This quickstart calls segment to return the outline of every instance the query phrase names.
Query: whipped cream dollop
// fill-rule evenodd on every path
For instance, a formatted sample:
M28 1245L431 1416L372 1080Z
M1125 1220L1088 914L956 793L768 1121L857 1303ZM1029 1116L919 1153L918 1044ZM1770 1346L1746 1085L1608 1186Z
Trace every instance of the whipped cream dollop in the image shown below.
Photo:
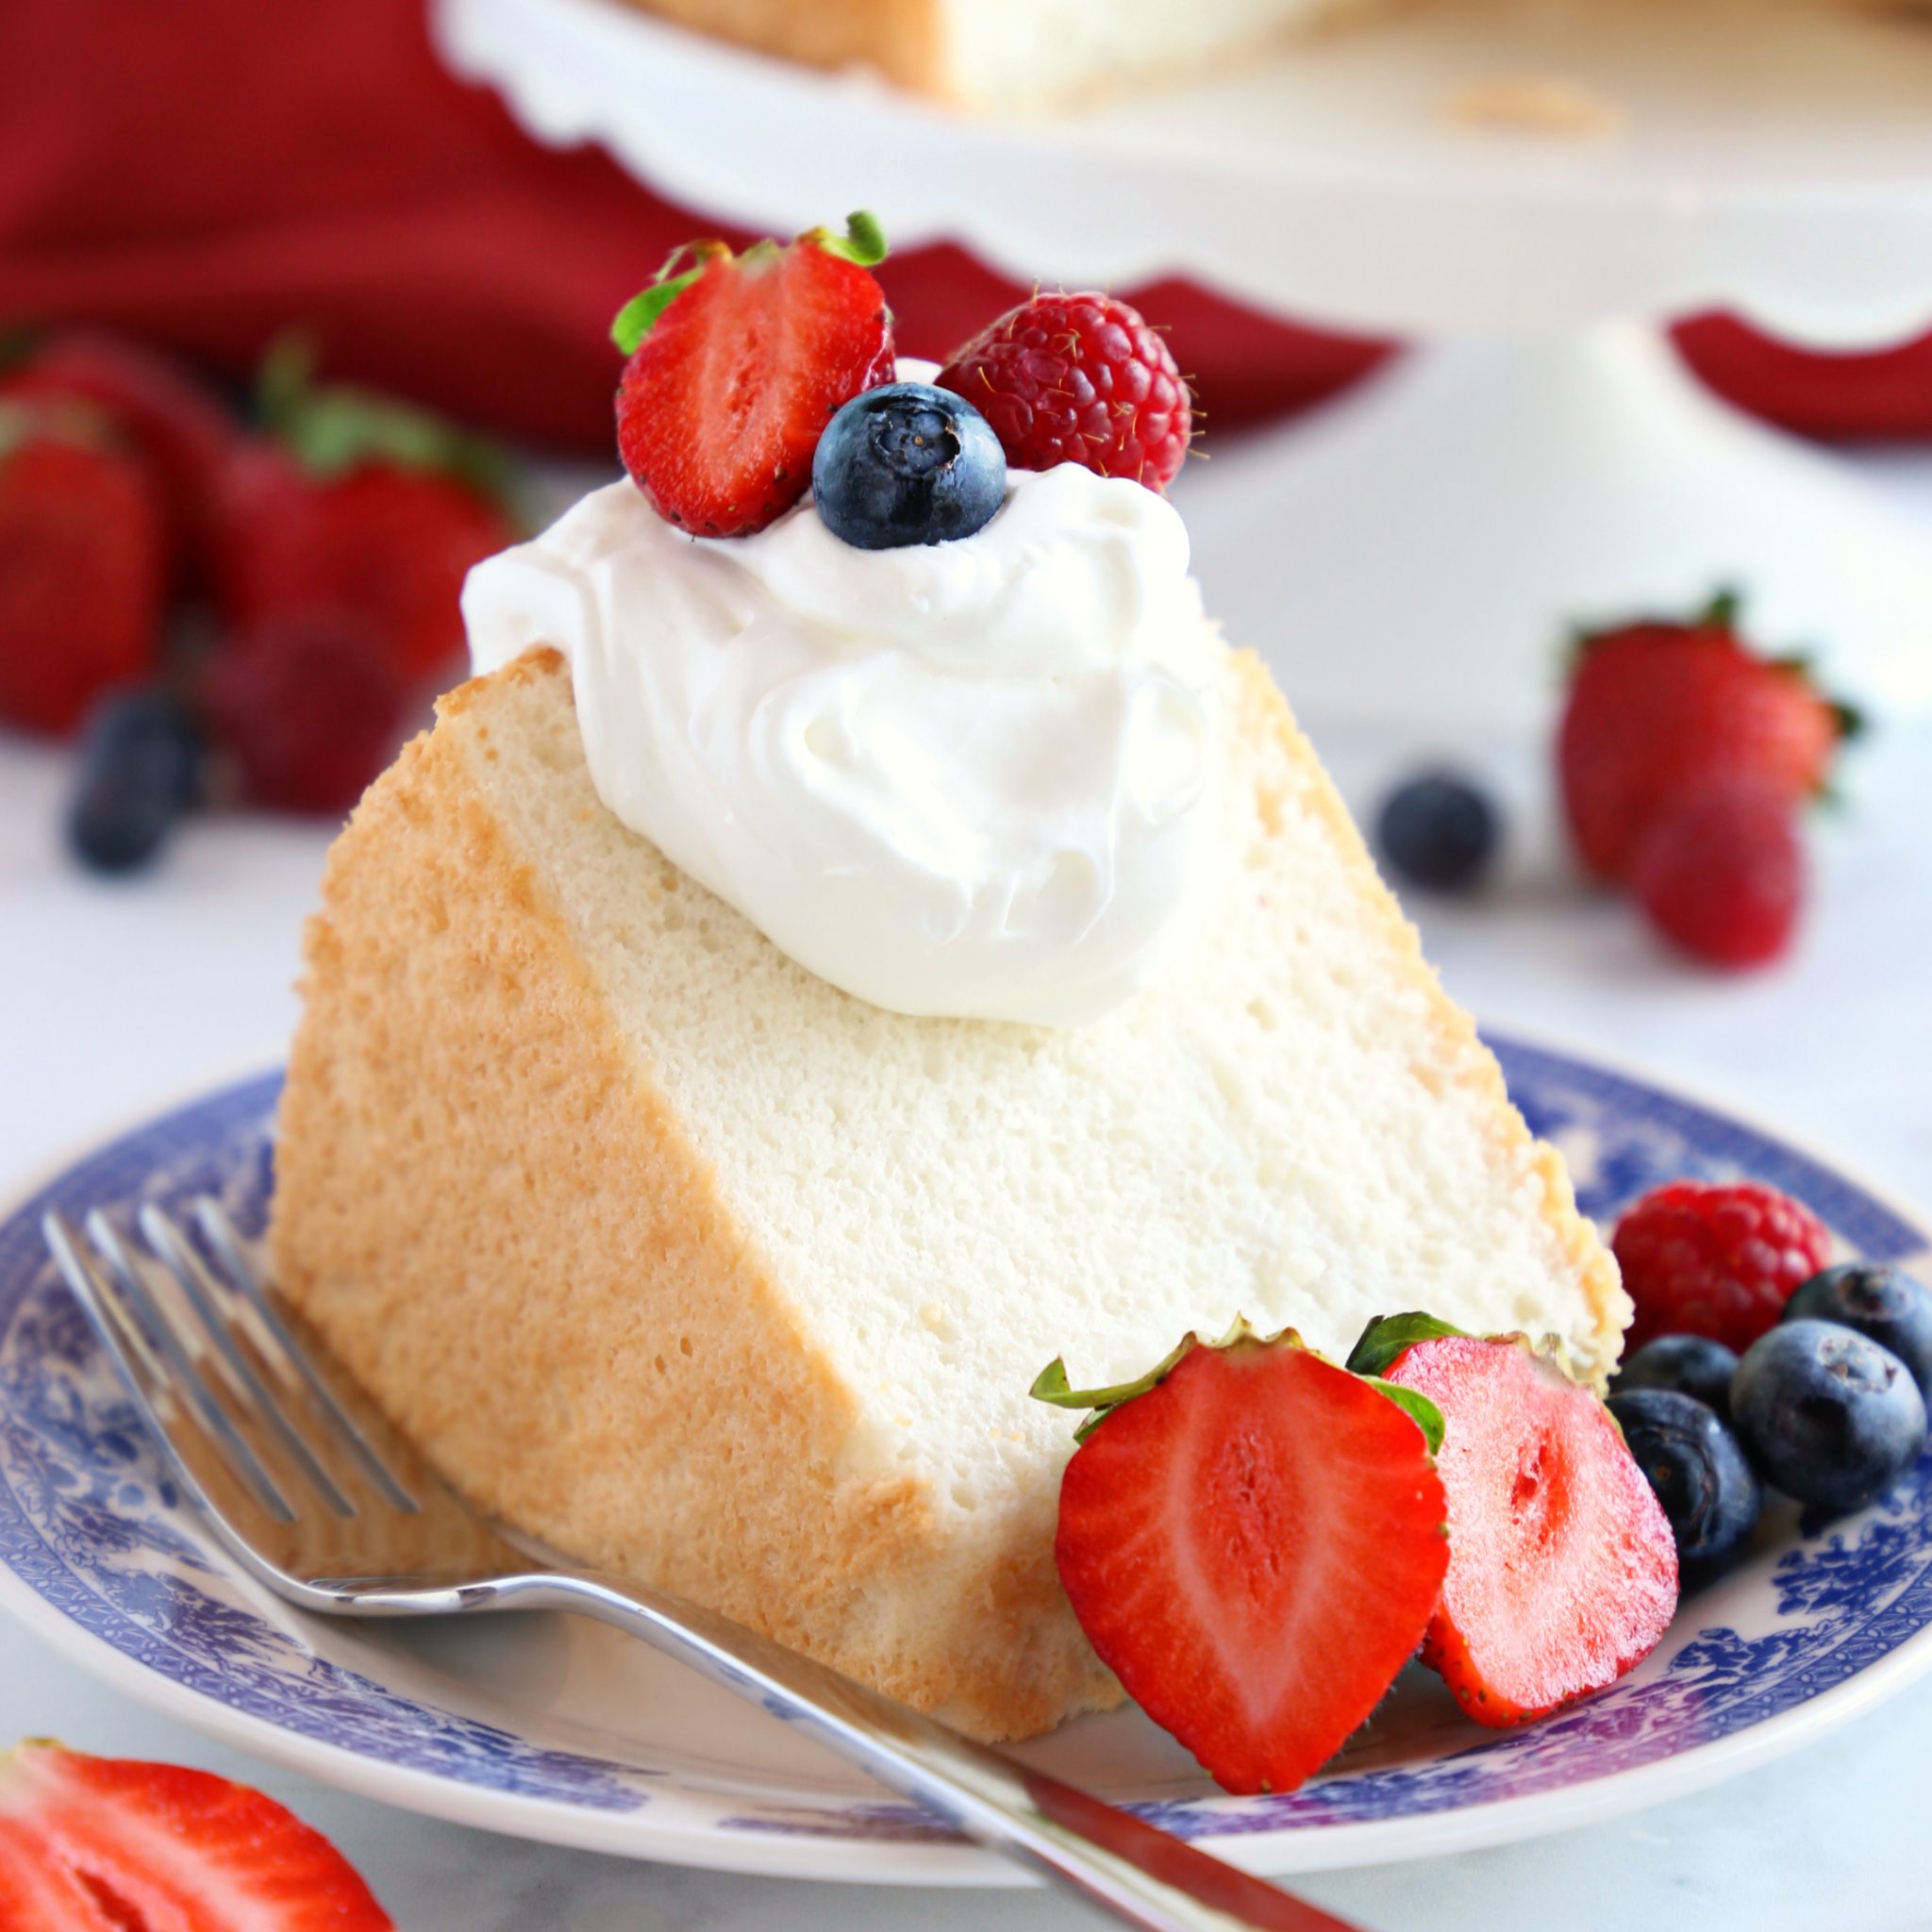
M695 541L660 519L628 480L591 492L541 537L477 566L462 603L476 671L491 671L540 643L567 654L590 774L606 806L805 967L858 998L896 1011L1070 1025L1096 1019L1148 983L1175 937L1210 860L1219 638L1203 616L1183 523L1168 502L1135 483L1065 466L1009 474L1005 505L980 532L955 542L863 552L834 538L807 500L751 538Z

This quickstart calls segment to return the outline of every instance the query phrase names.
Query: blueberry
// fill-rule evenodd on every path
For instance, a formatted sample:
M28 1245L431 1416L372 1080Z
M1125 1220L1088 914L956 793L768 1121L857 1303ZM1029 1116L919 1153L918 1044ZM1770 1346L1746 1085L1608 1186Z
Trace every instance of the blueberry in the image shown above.
M114 874L138 869L154 859L176 821L199 800L206 755L205 739L191 711L174 692L156 687L121 691L106 696L92 713L79 743L74 786L67 804L65 829L70 848L86 866Z
M1707 1406L1721 1417L1729 1417L1729 1385L1740 1361L1735 1352L1717 1341L1700 1336L1671 1334L1658 1337L1638 1349L1623 1363L1611 1386L1618 1395L1643 1390L1669 1390L1682 1392Z
M1801 1285L1786 1304L1782 1320L1821 1320L1854 1329L1895 1355L1907 1366L1923 1395L1932 1395L1932 1289L1897 1267L1881 1262L1849 1262L1826 1268Z
M1852 1510L1870 1501L1913 1462L1924 1445L1927 1411L1907 1364L1881 1345L1846 1327L1802 1318L1774 1327L1747 1349L1733 1380L1730 1407L1738 1436L1766 1479L1800 1502L1832 1513Z
M899 383L865 391L847 402L825 427L814 456L811 485L819 515L834 535L861 549L878 549L949 541L971 536L990 522L1004 501L1007 473L1004 453L993 430L974 405L948 391L920 383Z
M1478 882L1492 858L1499 838L1498 815L1487 795L1469 780L1451 773L1438 772L1418 776L1398 787L1383 804L1377 823L1378 841L1389 864L1402 876L1422 887L1445 891L1467 890Z
M1611 1394L1607 1406L1621 1427L1630 1453L1651 1484L1671 1524L1682 1564L1712 1567L1736 1552L1754 1532L1761 1508L1761 1488L1741 1447L1717 1413L1706 1404L1675 1389L1645 1388Z

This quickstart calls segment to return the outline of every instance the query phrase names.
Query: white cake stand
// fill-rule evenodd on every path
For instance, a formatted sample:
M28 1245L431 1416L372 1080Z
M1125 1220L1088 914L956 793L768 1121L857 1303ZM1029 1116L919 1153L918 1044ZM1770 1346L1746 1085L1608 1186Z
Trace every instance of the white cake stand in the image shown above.
M454 68L497 86L531 133L557 145L594 140L672 197L780 232L872 206L901 243L952 237L1019 275L1127 285L1177 272L1295 318L1422 338L1428 345L1319 416L1193 465L1183 489L1202 575L1232 634L1263 644L1310 715L1452 731L1529 729L1548 711L1562 628L1571 618L1692 604L1719 580L1745 586L1769 641L1817 645L1838 684L1893 711L1932 705L1932 534L1876 503L1838 461L1720 406L1681 371L1657 326L1674 313L1727 305L1818 344L1878 344L1932 323L1932 20L1746 0L1490 0L1424 8L1240 64L1238 70L1049 118L969 118L900 96L860 75L818 75L673 30L612 0L437 0L437 32ZM1490 82L1560 79L1612 118L1599 132L1534 131L1468 119L1455 105Z

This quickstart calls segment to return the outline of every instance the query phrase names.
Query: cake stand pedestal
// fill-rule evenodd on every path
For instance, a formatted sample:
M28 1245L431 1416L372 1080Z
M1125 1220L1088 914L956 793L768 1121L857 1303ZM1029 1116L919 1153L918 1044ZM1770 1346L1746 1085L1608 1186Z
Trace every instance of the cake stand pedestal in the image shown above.
M1660 333L1671 315L1730 305L1802 340L1841 346L1888 341L1932 321L1932 22L1767 1L1447 0L1204 78L1049 118L965 117L898 95L858 75L819 75L687 35L611 0L436 0L438 36L453 67L499 88L530 132L556 144L595 140L664 192L745 225L785 231L873 206L899 242L955 238L1015 275L1126 285L1177 272L1288 316L1419 339L1425 343L1358 391L1278 433L1228 444L1177 485L1211 603L1236 637L1263 647L1305 713L1451 733L1532 727L1555 701L1560 641L1571 619L1694 606L1719 582L1740 587L1767 642L1814 646L1833 685L1891 712L1932 708L1932 536L1873 500L1840 461L1729 411L1684 374ZM1602 120L1595 131L1491 125L1457 111L1459 102L1552 77Z

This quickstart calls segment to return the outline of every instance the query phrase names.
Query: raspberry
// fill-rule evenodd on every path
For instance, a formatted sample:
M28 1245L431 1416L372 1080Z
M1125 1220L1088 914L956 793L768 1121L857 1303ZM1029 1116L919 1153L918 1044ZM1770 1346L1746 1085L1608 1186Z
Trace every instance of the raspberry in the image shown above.
M1792 823L1793 806L1781 789L1757 779L1715 780L1661 808L1635 849L1630 880L1640 903L1657 930L1689 953L1715 966L1737 969L1765 964L1783 953L1790 941L1804 892L1804 855Z
M1637 1310L1625 1344L1634 1349L1661 1334L1707 1336L1740 1354L1777 1323L1787 1299L1827 1262L1831 1240L1825 1227L1807 1208L1774 1189L1750 1182L1717 1186L1681 1179L1654 1190L1627 1210L1616 1227L1612 1246Z
M211 732L238 769L244 792L252 801L291 810L326 814L345 811L381 769L396 741L411 693L378 629L362 617L330 609L308 609L266 618L225 642L205 670L200 697Z
M1166 342L1133 308L1097 292L1039 294L1003 315L955 353L937 379L939 385L969 399L991 423L1014 468L1041 471L1068 461L1162 491L1181 468L1190 441L1192 416L1189 391Z

